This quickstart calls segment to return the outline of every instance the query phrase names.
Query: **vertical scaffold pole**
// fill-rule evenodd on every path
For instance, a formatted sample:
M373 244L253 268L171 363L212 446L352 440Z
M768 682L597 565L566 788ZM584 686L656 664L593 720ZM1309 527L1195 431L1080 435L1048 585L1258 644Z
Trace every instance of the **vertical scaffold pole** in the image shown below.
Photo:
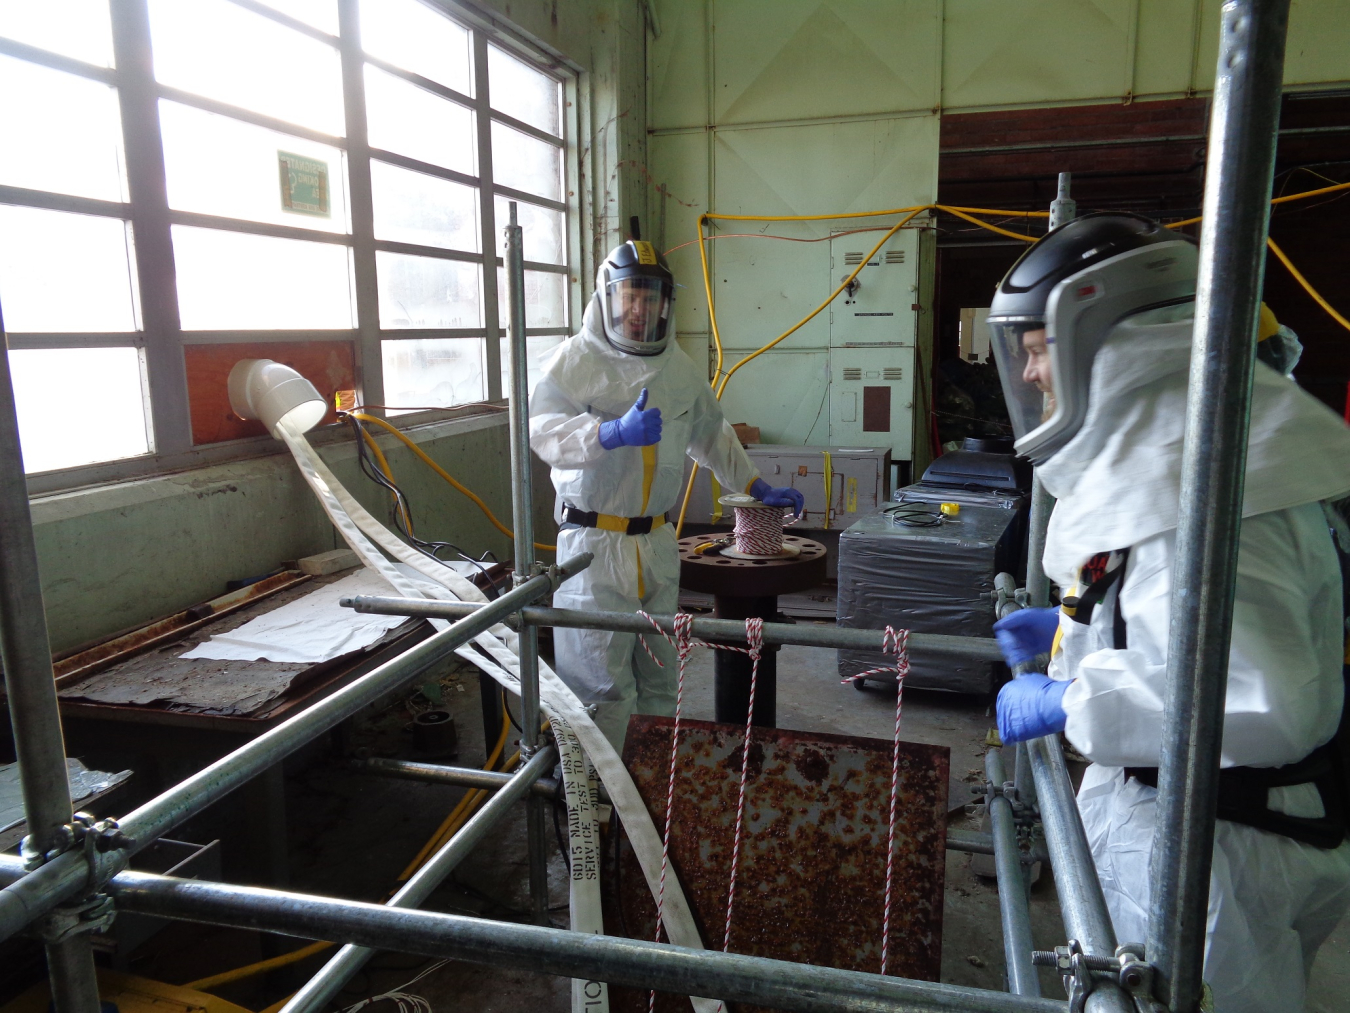
M1027 569L1027 603L1029 607L1044 608L1049 606L1049 580L1043 568L1043 558L1049 522L1055 500L1041 482L1038 474L1034 474L1029 522ZM1051 203L1048 226L1051 231L1076 218L1076 203L1071 197L1071 173L1061 171L1058 175L1056 200ZM1032 807L1036 807L1035 788L1025 744L1019 744L1014 753L1016 786L1022 801Z
M1229 0L1222 6L1219 51L1211 116L1184 449L1181 463L1180 508L1174 565L1156 825L1150 862L1151 891L1146 956L1156 966L1155 993L1174 1013L1195 1013L1200 998L1239 539L1258 313L1262 289L1289 0Z
M528 359L524 281L523 231L517 220L517 207L515 201L509 203L509 223L506 228L506 269L508 293L510 364L509 417L511 452L515 571L516 584L530 578L535 566L528 402ZM524 626L519 633L521 697L521 752L524 759L538 747L540 732L540 708L537 627ZM535 922L546 925L548 916L547 841L543 800L533 796L526 802L530 889Z
M29 833L28 850L44 854L56 848L64 826L72 822L73 813L69 791L64 742L55 684L6 342L0 319L0 657ZM88 933L46 947L56 1013L98 1013L100 1006L92 950Z

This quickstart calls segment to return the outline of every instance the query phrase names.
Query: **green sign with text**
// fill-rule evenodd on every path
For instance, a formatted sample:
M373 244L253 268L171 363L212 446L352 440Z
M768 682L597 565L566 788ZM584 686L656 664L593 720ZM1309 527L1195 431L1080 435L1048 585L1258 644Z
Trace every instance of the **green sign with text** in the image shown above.
M278 157L282 207L286 211L314 216L330 217L329 176L327 163L279 150Z

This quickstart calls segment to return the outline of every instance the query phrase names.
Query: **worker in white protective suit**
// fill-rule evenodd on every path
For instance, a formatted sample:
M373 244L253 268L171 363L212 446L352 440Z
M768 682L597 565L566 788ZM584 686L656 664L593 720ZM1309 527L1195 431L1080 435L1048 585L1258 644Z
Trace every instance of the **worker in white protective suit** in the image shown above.
M677 609L679 569L675 532L666 515L681 493L685 455L711 471L724 488L751 493L768 505L802 509L804 499L796 489L774 489L761 479L723 415L703 371L673 341L674 280L662 257L649 243L634 239L614 249L599 268L595 296L587 307L580 332L562 344L545 368L531 399L531 448L551 467L559 508L558 558L592 551L595 561L554 593L556 608L670 614ZM658 632L640 639L634 633L556 628L554 635L556 672L583 702L595 704L595 722L620 751L632 713L673 715L677 672L675 652Z
M1022 610L995 628L1010 665L1034 671L1014 679L1001 690L996 711L1005 744L1058 732L1091 761L1077 799L1119 943L1146 940L1168 637L1197 258L1194 244L1135 215L1088 215L1056 230L1027 251L1001 283L988 317L1019 451L1037 463L1040 480L1058 500L1049 525L1043 565L1064 594L1062 609ZM1204 973L1219 1013L1284 1013L1303 1009L1307 976L1318 948L1350 907L1350 866L1341 742L1345 626L1332 502L1350 493L1350 432L1336 415L1264 362L1256 362L1223 739L1220 803L1212 867ZM1292 370L1298 343L1289 332L1266 359ZM1041 652L1053 652L1048 666L1031 663ZM1261 331L1277 334L1272 314Z

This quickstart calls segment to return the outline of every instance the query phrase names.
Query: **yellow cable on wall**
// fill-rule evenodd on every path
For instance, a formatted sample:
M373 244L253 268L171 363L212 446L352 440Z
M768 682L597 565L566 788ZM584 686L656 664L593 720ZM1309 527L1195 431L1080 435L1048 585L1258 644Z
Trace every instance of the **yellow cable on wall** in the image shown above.
M814 215L770 216L705 213L698 220L698 244L715 354L713 385L716 398L720 401L732 376L743 366L781 342L813 319L851 283L886 241L917 215L930 210L946 212L994 233L1030 243L1040 237L1020 234L980 220L975 215L1030 218L1049 218L1049 212L1003 210L934 204L893 209ZM773 340L739 360L731 369L723 373L724 354L711 286L711 275L706 246L705 224L712 221L799 222L865 218L903 214L905 218L889 230L859 265L829 297L803 319ZM1271 249L1310 296L1340 324L1350 330L1350 322L1335 310L1311 285L1272 241L1267 241ZM1350 188L1350 183L1343 183L1271 199L1272 204L1286 203ZM699 468L695 462L686 487L676 527L676 536L680 536ZM1201 218L1197 217L1166 225L1173 229L1200 222Z
M497 519L482 499L454 478L401 431L384 419L362 412L351 412L352 417L381 426L401 441L418 457L447 482L475 503L493 525L502 533L514 539L514 533ZM548 551L556 551L556 545L534 542L535 548Z

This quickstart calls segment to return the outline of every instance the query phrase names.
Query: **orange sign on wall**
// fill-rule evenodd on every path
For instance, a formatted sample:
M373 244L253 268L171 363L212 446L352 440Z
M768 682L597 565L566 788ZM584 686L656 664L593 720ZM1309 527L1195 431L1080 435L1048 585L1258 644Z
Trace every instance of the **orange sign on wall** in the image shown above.
M337 421L332 408L336 391L355 388L355 348L350 341L306 341L302 342L259 342L204 345L188 345L184 347L193 444L200 445L266 434L262 422L241 420L230 408L226 379L235 363L243 359L268 358L292 367L312 382L331 407L320 425Z

